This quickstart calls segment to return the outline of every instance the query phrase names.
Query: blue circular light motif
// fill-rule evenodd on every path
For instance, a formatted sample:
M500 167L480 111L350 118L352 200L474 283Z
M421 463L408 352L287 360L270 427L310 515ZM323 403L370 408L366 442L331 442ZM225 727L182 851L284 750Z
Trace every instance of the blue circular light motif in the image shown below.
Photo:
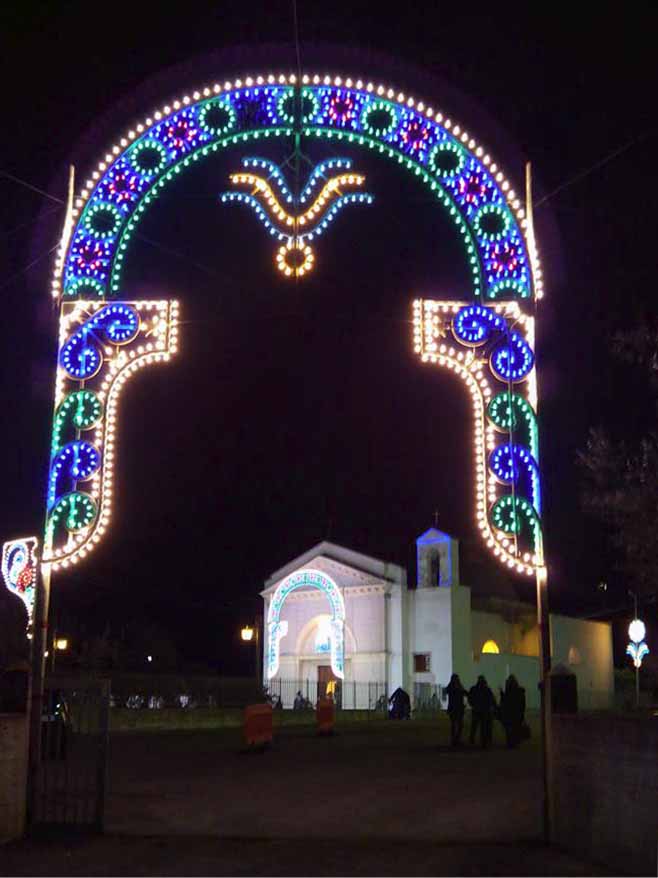
M514 332L509 335L509 340L497 347L492 354L490 364L492 371L498 380L508 382L518 382L524 380L534 366L534 355L528 343L518 334Z
M73 335L63 346L60 355L60 364L70 377L79 380L86 380L96 375L102 364L102 356L97 346L89 339L86 330Z
M135 310L125 305L117 304L102 309L91 321L90 329L100 329L104 331L111 342L115 344L123 344L133 339L139 330L139 318Z
M453 321L453 332L460 341L465 344L475 346L483 344L490 336L494 329L502 330L504 326L504 321L490 309L479 305L471 305L463 308L459 311Z
M523 449L517 445L504 444L494 449L490 455L489 460L489 465L496 478L505 483L517 482L520 473L518 465L518 461L520 460L527 464L529 463L529 455L523 453Z
M58 484L61 478L66 477L74 482L85 481L91 477L99 468L101 463L101 456L99 451L96 447L85 441L74 441L61 448L53 458L49 481L49 507L53 506L59 497Z

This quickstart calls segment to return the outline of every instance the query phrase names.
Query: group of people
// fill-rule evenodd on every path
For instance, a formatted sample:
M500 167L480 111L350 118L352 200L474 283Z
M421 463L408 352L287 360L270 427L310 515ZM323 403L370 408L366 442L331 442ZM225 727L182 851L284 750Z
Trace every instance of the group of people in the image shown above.
M480 743L483 749L491 747L494 718L500 719L505 731L508 748L515 748L519 746L526 730L525 719L525 690L519 684L515 676L511 675L507 678L504 690L500 689L500 702L498 703L484 676L480 674L475 685L467 691L463 686L457 674L452 674L449 684L444 691L448 699L447 711L451 722L451 742L453 746L459 746L462 740L466 700L471 708L470 744L474 745L479 732Z

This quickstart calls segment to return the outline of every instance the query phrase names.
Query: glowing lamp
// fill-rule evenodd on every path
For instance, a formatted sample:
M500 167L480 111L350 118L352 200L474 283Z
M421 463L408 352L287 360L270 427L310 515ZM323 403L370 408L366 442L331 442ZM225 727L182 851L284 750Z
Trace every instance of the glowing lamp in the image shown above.
M498 645L495 641L490 639L485 642L482 648L482 654L500 654L500 650Z
M635 618L630 624L628 630L629 637L632 642L638 644L642 642L646 635L646 628L644 623L639 619Z
M68 638L60 638L55 640L55 649L60 651L64 651L68 649Z
M251 626L246 626L241 629L241 639L247 642L252 640L254 635L254 630Z

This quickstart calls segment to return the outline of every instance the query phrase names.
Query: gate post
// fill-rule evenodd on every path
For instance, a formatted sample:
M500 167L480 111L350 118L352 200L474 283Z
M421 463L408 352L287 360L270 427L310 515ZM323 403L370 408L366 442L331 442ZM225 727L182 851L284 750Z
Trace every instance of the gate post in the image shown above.
M101 680L99 684L99 712L98 716L99 726L99 743L97 757L97 766L96 770L97 784L95 810L95 828L99 833L103 833L104 825L105 805L108 768L109 730L110 680Z

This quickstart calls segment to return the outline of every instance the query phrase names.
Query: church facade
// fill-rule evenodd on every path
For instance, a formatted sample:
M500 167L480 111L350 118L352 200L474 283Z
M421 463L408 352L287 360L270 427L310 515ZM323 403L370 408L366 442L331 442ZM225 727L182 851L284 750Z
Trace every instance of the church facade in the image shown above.
M312 548L269 576L262 594L264 605L263 660L265 684L282 696L284 707L289 707L296 688L317 694L340 689L343 707L372 707L373 694L391 692L400 685L417 701L430 695L440 698L440 687L447 685L452 673L458 673L464 685L470 687L482 673L495 691L512 672L525 688L528 707L539 706L539 666L536 616L533 604L472 595L470 588L460 582L458 541L433 527L417 538L417 587L409 588L404 568L325 541ZM577 676L580 703L584 707L608 707L613 697L612 637L610 624L551 614L550 621L553 665L562 664Z

